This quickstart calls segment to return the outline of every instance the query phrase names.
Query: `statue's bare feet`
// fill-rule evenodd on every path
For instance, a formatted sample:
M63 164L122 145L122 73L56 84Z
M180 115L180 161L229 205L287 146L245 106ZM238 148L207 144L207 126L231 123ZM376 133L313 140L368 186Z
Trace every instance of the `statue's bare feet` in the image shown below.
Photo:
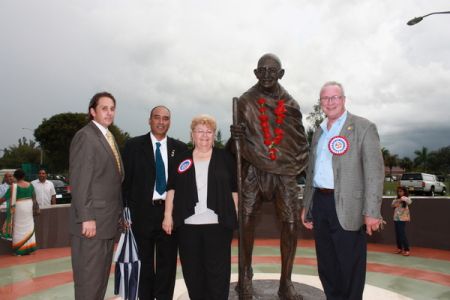
M299 294L296 291L291 281L289 280L284 281L286 282L280 282L280 286L278 291L278 295L280 299L281 300L303 300L303 297Z

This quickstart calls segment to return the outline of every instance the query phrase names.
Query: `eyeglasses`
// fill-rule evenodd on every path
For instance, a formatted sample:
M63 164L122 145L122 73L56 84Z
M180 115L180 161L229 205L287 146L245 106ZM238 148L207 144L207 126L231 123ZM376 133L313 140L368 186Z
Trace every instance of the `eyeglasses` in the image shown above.
M256 69L256 73L262 75L267 73L271 75L275 75L278 74L279 70L279 69L272 67L267 68L263 67L260 67Z
M338 102L337 101L342 99L346 97L344 96L332 95L334 96L328 97L322 97L319 99L321 103L332 102L330 103L334 102Z
M210 130L205 131L203 130L194 130L195 133L199 135L207 135L209 136L214 134L214 132Z

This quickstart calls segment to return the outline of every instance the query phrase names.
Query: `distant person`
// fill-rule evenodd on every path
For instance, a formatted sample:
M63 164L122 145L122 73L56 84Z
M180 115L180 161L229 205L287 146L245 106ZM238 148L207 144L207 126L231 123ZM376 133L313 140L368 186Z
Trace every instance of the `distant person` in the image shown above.
M89 104L88 113L91 121L76 133L71 143L70 150L69 173L72 190L72 201L70 211L71 255L76 300L95 300L104 299L111 267L114 243L122 210L121 186L123 177L123 166L117 145L108 127L113 123L116 109L116 100L110 93L102 92L94 95Z
M180 259L184 278L188 291L190 299L224 300L228 299L231 269L231 244L233 232L238 227L237 216L237 203L238 199L237 190L236 167L232 154L223 149L213 148L217 126L214 118L206 115L200 115L193 119L191 125L191 135L194 148L177 156L177 163L172 170L169 180L163 227L167 234L173 234L175 229L178 233Z
M336 82L326 82L320 90L320 104L326 118L315 131L312 140L306 179L301 218L305 227L314 231L319 277L322 283L327 299L362 299L365 282L367 254L366 232L369 236L379 228L382 221L380 209L382 200L384 177L384 165L382 157L378 132L375 125L366 119L352 114L345 109L346 99L343 86Z
M141 261L141 266L138 296L140 300L154 299L163 300L171 300L173 296L176 276L177 252L177 240L176 235L167 235L162 228L162 222L164 215L168 170L172 167L176 155L187 150L186 144L167 136L171 121L171 114L168 108L164 106L156 106L151 110L148 122L151 131L144 135L129 139L125 146L123 154L125 174L123 185L123 196L130 209L133 232L137 243L139 257Z
M394 213L393 217L395 228L396 239L397 249L395 252L397 254L401 254L404 256L410 256L410 250L408 240L406 234L406 223L410 221L410 213L409 206L412 202L407 191L406 187L397 187L397 197L393 201L391 205L394 209Z
M38 179L32 181L33 186L35 190L36 198L40 208L49 207L52 205L56 204L56 193L55 188L53 182L47 180L47 174L45 169L40 169L38 172Z
M3 179L2 184L0 184L0 198L2 198L5 194L6 192L14 182L14 178L11 172L5 172Z
M39 209L35 198L34 189L32 184L24 180L25 174L22 169L17 169L14 173L14 177L17 182L12 184L5 194L3 198L0 199L0 202L7 201L7 215L1 231L2 238L11 239L12 243L13 253L16 255L27 255L37 250L35 234L33 214L39 214Z

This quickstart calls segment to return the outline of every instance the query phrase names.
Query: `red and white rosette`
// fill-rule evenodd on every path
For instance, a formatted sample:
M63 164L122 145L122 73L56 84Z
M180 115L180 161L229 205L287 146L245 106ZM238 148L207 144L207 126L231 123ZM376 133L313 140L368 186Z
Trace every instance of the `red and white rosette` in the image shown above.
M180 175L181 174L185 172L189 169L190 169L193 164L193 163L192 159L184 159L179 165L177 171Z
M328 148L330 152L334 155L341 156L343 155L349 150L350 144L346 137L342 136L333 136L335 137L331 138L328 144Z

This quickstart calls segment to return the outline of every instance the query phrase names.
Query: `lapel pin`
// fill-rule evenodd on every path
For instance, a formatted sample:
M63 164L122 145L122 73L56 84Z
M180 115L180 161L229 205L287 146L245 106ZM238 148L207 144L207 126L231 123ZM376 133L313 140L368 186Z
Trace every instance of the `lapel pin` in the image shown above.
M352 130L354 128L352 126L348 126L347 128L348 130Z
M171 153L171 157L174 157L175 153L175 150L172 150Z

